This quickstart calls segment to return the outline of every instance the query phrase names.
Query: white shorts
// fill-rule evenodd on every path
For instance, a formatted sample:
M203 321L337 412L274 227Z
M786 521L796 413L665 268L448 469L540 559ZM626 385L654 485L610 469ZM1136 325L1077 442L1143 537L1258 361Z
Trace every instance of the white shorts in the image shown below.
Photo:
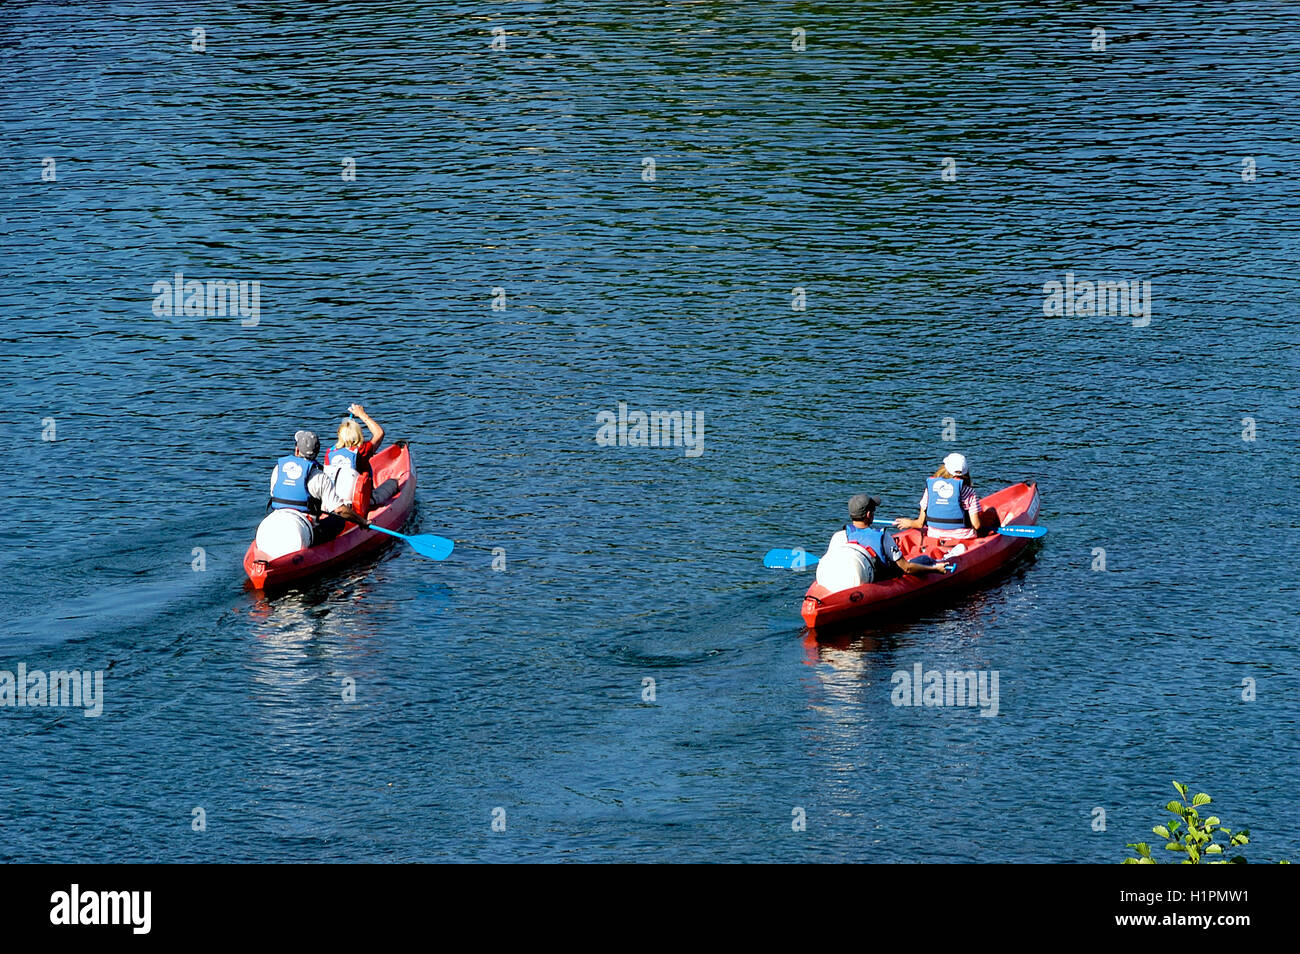
M977 532L972 528L962 528L946 530L927 527L925 529L926 537L933 540L954 542L973 539L977 538Z

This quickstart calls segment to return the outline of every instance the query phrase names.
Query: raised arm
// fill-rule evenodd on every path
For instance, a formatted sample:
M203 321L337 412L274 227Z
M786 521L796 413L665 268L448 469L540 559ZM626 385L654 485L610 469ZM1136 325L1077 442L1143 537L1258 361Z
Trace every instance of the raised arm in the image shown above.
M353 403L349 407L349 412L362 420L369 432L373 450L378 450L384 438L385 432L382 426L369 416L361 405Z

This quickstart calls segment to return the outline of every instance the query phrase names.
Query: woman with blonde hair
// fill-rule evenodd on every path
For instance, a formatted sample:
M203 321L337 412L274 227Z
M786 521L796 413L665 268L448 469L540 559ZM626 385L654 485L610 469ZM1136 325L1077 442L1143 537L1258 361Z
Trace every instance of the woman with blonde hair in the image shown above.
M894 525L900 529L923 529L923 535L943 543L957 543L976 538L982 529L987 532L996 529L996 517L992 514L981 514L979 497L975 493L966 457L959 453L952 453L944 458L942 466L927 481L927 487L919 502L919 513L916 519L899 518Z
M363 515L387 502L397 490L397 481L392 478L375 489L370 463L371 458L381 445L384 437L384 429L357 403L348 407L349 414L359 417L371 434L369 440L363 440L361 425L351 417L343 420L338 427L336 445L327 452L324 471L330 476L343 499L351 501L354 511Z

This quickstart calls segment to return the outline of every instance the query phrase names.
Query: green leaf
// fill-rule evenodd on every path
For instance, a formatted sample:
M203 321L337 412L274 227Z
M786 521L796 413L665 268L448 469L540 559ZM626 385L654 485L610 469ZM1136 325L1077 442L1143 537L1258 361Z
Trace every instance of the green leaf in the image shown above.
M1195 795L1192 800L1192 806L1198 806L1208 804L1212 801L1211 796L1202 792Z
M1189 845L1187 850L1190 858L1193 863L1199 863L1200 853L1194 845Z
M1140 864L1139 860L1134 858L1126 858L1120 863L1125 864Z
M1184 806L1179 802L1175 800L1172 800L1166 804L1166 809L1172 813L1181 816L1184 810Z
M1215 854L1222 853L1223 847L1218 844L1212 844L1206 847L1205 852L1207 854Z
M1185 785L1182 784L1175 780L1172 784L1181 797L1185 799L1187 790Z
M1169 828L1171 832L1177 832L1181 827L1181 822L1178 820L1174 820L1169 823Z
M1177 851L1181 851L1185 850L1183 845L1178 842L1173 842L1171 841L1164 846L1166 850Z
M1222 824L1220 820L1217 816L1211 816L1205 820L1205 825L1206 829L1211 829Z
M1164 826L1156 826L1151 830L1156 834L1167 840L1171 838L1169 830Z

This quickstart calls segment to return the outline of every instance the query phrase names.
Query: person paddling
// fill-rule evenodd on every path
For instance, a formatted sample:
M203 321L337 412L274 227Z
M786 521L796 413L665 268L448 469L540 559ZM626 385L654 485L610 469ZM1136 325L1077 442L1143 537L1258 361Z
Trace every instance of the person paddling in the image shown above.
M886 529L871 526L880 500L865 494L857 494L850 498L848 505L850 522L832 536L827 552L817 563L817 582L831 591L847 589L867 583L880 582L903 575L947 571L947 565L925 557L913 560L905 559L897 543Z
M391 478L376 488L373 484L373 474L370 461L382 444L385 434L383 427L367 414L362 406L354 403L349 406L349 413L362 419L370 433L369 440L363 440L360 423L350 417L342 421L338 427L336 445L326 453L325 471L334 483L341 498L348 501L357 513L365 514L389 501L397 492L398 482Z
M923 540L928 537L946 546L957 545L997 529L996 513L981 514L979 498L974 489L966 458L961 453L952 453L945 457L940 468L927 481L926 489L920 499L918 517L914 519L900 518L895 521L896 529L922 529Z
M258 527L257 546L271 558L325 542L338 535L349 520L368 528L368 522L340 497L331 479L316 461L319 450L319 439L313 431L301 430L295 433L294 452L278 460L271 476L270 512Z

